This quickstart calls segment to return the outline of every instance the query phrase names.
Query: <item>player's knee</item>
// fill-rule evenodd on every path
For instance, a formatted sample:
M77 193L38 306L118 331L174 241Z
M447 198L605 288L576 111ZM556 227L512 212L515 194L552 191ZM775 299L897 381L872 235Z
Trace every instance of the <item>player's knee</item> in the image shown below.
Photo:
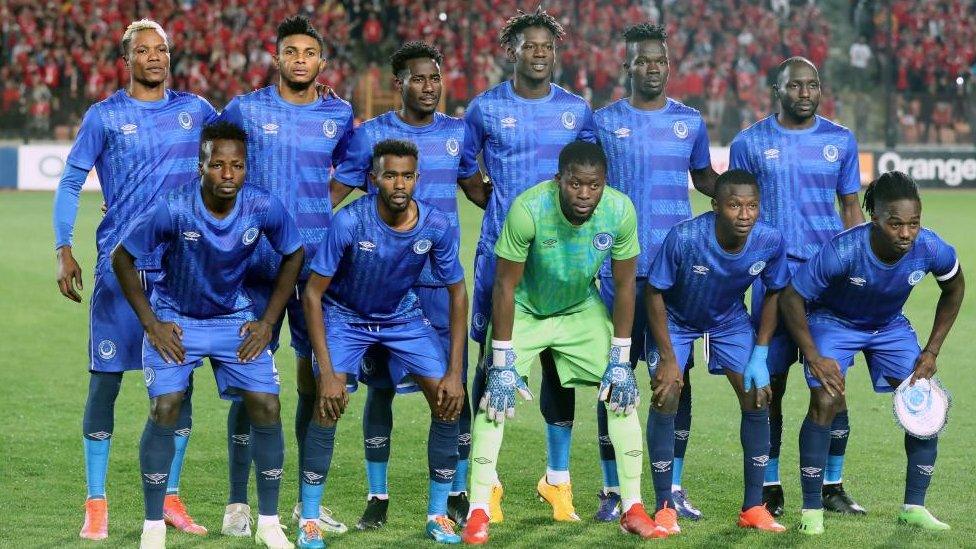
M183 392L171 393L159 396L152 399L150 409L150 417L152 421L158 425L165 426L175 426L179 418L183 397Z
M280 422L280 402L277 395L261 393L251 393L246 400L246 404L247 414L253 424L257 426L266 426L276 424Z
M811 391L810 411L812 418L816 422L820 424L828 424L836 414L844 405L844 398L840 395L832 395L821 388L816 388Z
M297 391L302 394L314 396L316 392L316 381L313 372L311 359L306 357L296 357L296 381Z

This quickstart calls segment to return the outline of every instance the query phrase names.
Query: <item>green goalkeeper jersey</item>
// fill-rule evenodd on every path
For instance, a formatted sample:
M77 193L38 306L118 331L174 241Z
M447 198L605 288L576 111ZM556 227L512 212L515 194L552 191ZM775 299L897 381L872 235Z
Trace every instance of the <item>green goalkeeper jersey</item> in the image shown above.
M633 204L626 195L608 186L604 189L602 198L589 220L578 226L570 224L560 208L558 183L550 180L531 187L516 198L507 214L501 234L495 246L495 254L500 258L525 264L524 273L515 293L515 304L522 310L536 316L552 316L577 312L599 301L595 278L608 255L614 260L626 260L637 256L640 250L636 230L636 214Z

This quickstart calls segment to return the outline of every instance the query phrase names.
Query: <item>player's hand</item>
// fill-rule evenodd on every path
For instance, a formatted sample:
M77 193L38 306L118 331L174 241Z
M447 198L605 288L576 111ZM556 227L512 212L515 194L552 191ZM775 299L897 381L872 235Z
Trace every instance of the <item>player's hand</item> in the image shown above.
M321 82L316 81L314 85L319 98L324 100L329 98L330 96L334 98L338 98L338 96L332 88L326 84Z
M103 201L103 202L100 209L103 216L107 214L107 208L108 210L107 203Z
M627 416L634 412L640 401L639 392L633 370L629 362L616 363L610 362L605 371L598 392L600 401L608 402L609 410L615 414Z
M460 375L449 374L442 378L438 385L436 390L437 398L436 405L438 418L447 421L454 421L460 414L465 396L463 387Z
M515 415L515 396L516 390L526 400L532 400L532 395L527 386L524 379L520 376L514 366L493 367L488 370L487 375L486 389L478 407L487 414L488 420L500 424L504 422L506 417L511 418Z
M319 413L321 417L330 419L337 422L341 417L348 403L349 398L346 389L345 376L341 374L329 374L321 373L319 377L318 390L319 395L318 402Z
M771 400L772 392L771 392L769 371L767 366L768 346L756 345L753 349L751 356L743 372L744 389L747 393L755 389L755 405L757 409L762 407Z
M677 363L673 357L668 359L662 357L652 377L652 384L653 390L652 401L652 405L656 407L661 407L670 402L676 402L679 396L683 386L683 377L680 369Z
M57 280L60 292L65 297L79 303L82 301L79 291L83 290L82 273L81 269L77 262L73 257L70 246L63 246L57 250L57 259L58 263Z
M185 359L185 350L182 344L182 337L183 333L181 328L177 323L154 320L146 328L145 332L150 343L153 347L168 364L182 364Z
M914 385L915 381L919 379L930 379L937 371L936 361L937 355L930 351L923 350L916 360L913 372L909 384Z
M239 347L237 351L238 360L242 362L250 362L257 358L268 346L271 340L273 333L273 326L264 321L259 320L247 322L242 326L239 335L245 339Z
M821 384L830 396L834 396L843 395L845 391L845 383L839 363L835 359L819 356L806 359L805 364L809 371Z

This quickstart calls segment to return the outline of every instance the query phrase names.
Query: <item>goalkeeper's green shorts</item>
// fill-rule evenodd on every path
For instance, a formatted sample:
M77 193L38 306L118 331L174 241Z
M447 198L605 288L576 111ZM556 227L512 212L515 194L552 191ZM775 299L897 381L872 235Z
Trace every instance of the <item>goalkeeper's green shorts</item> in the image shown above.
M534 316L515 307L512 342L517 358L515 366L521 376L528 379L534 359L546 348L551 349L561 385L565 387L593 386L599 384L607 367L612 330L612 321L603 302L595 301L591 306L571 314L544 317ZM489 342L491 337L491 328L489 328Z

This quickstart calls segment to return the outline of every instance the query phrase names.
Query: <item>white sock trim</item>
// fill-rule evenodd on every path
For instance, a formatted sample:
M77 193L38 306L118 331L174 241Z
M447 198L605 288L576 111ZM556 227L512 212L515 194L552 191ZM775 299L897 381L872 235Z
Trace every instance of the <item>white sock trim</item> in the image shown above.
M381 500L386 500L390 499L388 494L384 494L368 493L366 500L367 502L374 497Z
M267 516L258 514L257 526L260 527L267 525L280 525L280 520L278 515Z
M164 520L144 520L143 532L156 529L163 529L165 532L166 526Z
M763 484L764 488L766 486L781 486L781 481L777 480L778 481L764 482Z
M830 481L824 480L823 485L833 485L840 484L842 483L842 479L841 479L834 481Z
M682 488L683 487L679 484L672 484L671 487L671 491L673 492L680 491Z
M629 511L633 505L642 503L642 500L639 498L623 498L621 507L625 513Z
M556 485L565 484L571 482L570 477L570 471L555 471L551 469L547 469L546 474L546 480L548 484L552 485Z

